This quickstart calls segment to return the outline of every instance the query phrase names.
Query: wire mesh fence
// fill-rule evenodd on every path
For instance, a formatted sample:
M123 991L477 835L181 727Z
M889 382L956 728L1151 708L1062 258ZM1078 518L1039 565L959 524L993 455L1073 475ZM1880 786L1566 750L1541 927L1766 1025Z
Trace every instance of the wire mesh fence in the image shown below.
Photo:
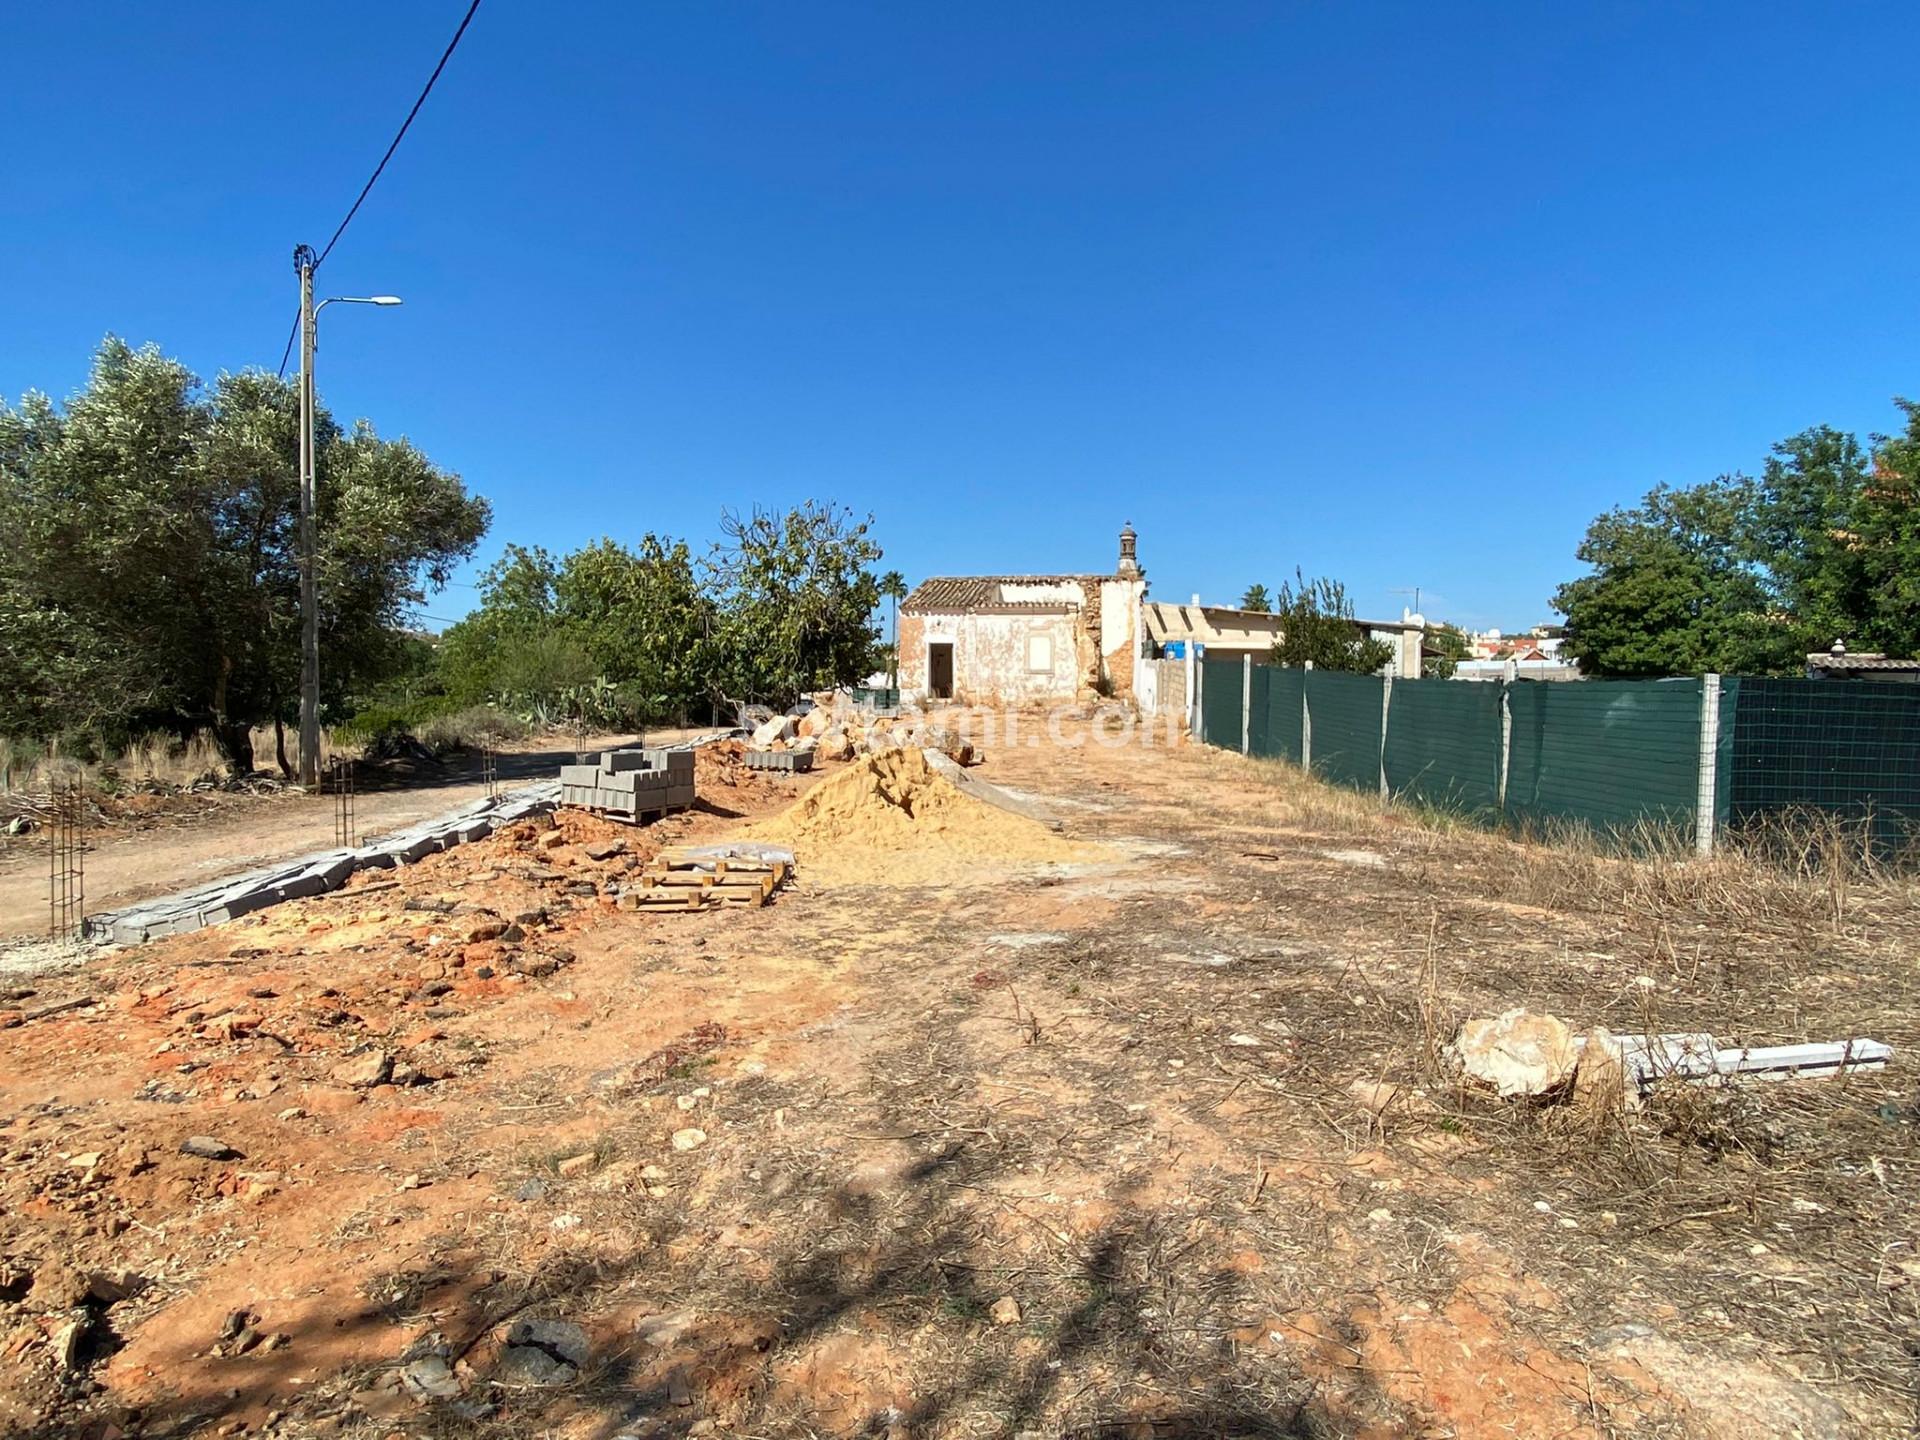
M1689 677L1670 680L1488 683L1395 679L1222 662L1205 661L1201 681L1201 738L1209 744L1292 761L1336 783L1418 801L1487 822L1542 829L1568 822L1617 838L1658 833L1689 836L1704 850L1723 832L1754 826L1784 812L1819 810L1860 822L1881 854L1920 855L1920 685L1780 679Z
M1810 808L1864 823L1876 848L1884 854L1912 852L1920 838L1920 685L1855 681L1808 681L1743 678L1728 682L1733 691L1730 756L1722 818L1732 828L1750 827L1776 814Z

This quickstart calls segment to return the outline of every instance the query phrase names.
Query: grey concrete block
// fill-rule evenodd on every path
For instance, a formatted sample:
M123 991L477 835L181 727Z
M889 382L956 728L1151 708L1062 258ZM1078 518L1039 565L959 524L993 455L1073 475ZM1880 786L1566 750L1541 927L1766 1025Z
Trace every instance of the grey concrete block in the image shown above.
M575 764L561 766L560 779L562 784L590 786L596 784L600 773L600 768L592 765Z
M329 890L337 888L344 883L357 867L357 861L351 854L312 865L304 873L318 877Z
M272 889L254 889L243 894L226 897L216 902L214 907L224 911L226 918L236 918L270 906L279 902L280 897Z
M683 777L690 778L693 772L694 756L692 750L657 748L646 751L650 762L650 768L664 771L670 777Z
M650 768L652 763L650 757L654 752L642 748L636 749L610 750L600 756L600 768L608 773L617 774Z
M325 893L328 887L318 876L302 874L294 876L280 884L273 886L272 890L283 900L309 897L315 895Z

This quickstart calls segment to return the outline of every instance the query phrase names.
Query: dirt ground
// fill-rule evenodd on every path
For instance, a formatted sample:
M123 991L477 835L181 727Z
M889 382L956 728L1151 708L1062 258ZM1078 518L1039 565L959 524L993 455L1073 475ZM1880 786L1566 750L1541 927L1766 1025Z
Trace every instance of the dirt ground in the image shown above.
M636 832L571 814L212 930L108 956L0 1006L95 1000L0 1032L0 1435L567 1436L1894 1436L1914 1427L1920 1111L1913 890L1773 879L1733 863L1635 865L1415 823L1265 764L1211 751L1047 745L992 753L981 774L1053 807L1072 860L971 858L962 875L807 864L768 907L680 915L618 911L609 893L661 842L727 838L817 783L703 769L698 810ZM1711 1092L1681 1086L1634 1113L1477 1098L1450 1083L1437 1049L1462 1018L1523 1004L1619 1031L1696 1028L1747 1043L1869 1035L1896 1048L1885 1072Z
M291 790L277 793L132 794L114 803L90 833L85 876L89 911L110 909L334 845L334 801ZM478 753L454 752L439 765L417 762L360 767L355 805L356 828L362 837L398 829L456 807L485 793ZM46 932L49 855L43 835L34 834L0 838L0 937ZM519 741L495 753L500 784L550 778L577 748L602 749L630 741L624 737L560 736ZM702 731L654 733L654 742L670 743Z

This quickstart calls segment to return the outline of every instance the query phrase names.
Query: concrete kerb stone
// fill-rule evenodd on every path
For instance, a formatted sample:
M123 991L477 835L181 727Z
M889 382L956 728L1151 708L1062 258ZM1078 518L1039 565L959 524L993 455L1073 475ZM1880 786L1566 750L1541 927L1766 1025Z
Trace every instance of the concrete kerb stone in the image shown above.
M289 899L306 897L339 888L356 869L391 867L453 845L482 838L500 826L553 807L563 793L560 782L534 784L497 799L483 798L423 824L354 849L322 851L119 910L91 915L85 920L86 937L119 945L134 944L227 921Z

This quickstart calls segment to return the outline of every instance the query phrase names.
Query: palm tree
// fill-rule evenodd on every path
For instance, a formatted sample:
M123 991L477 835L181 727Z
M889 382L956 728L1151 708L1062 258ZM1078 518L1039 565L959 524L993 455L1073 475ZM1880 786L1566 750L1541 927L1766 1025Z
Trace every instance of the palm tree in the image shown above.
M879 593L893 600L891 674L891 690L898 691L898 626L899 604L909 593L902 573L896 570L885 573L879 581Z

